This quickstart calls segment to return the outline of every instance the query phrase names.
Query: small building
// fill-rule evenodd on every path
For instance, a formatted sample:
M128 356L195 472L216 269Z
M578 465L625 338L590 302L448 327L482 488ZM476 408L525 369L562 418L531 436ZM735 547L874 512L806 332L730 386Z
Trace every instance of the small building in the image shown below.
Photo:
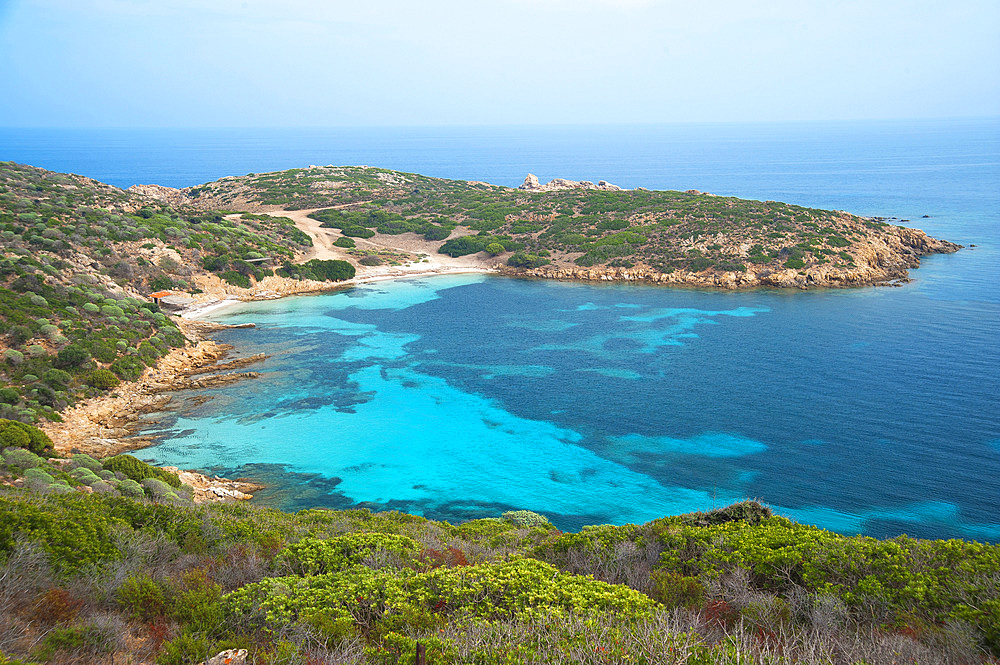
M149 295L149 297L155 304L160 305L162 298L167 297L173 295L171 291L158 291Z
M194 303L194 299L185 296L177 295L170 291L160 291L148 295L153 302L163 309L176 311L185 309Z

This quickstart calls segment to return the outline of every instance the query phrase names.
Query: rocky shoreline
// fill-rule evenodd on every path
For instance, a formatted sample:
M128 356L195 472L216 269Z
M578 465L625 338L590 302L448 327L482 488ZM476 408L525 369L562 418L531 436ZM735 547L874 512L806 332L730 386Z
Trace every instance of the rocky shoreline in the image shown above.
M206 337L207 333L230 327L217 324L180 318L176 321L192 344L173 350L136 381L122 384L109 394L86 400L62 412L62 422L51 422L40 426L55 443L55 450L61 454L84 453L100 458L148 447L156 442L153 438L137 435L142 415L164 410L171 400L169 392L214 386L257 377L257 372L227 372L261 362L268 357L262 354L222 362L234 348ZM244 479L227 479L169 467L164 467L177 473L183 482L194 487L194 502L248 500L263 486Z
M508 276L587 281L622 281L677 286L719 288L727 290L761 288L842 288L872 286L897 286L911 281L908 271L919 267L921 257L933 254L952 253L961 249L961 245L933 238L922 231L903 227L895 227L894 232L858 248L856 265L848 268L826 265L811 266L803 269L755 270L752 265L743 272L692 272L680 270L666 273L644 264L638 264L629 268L600 266L588 268L565 264L555 264L534 268L500 267L499 273Z

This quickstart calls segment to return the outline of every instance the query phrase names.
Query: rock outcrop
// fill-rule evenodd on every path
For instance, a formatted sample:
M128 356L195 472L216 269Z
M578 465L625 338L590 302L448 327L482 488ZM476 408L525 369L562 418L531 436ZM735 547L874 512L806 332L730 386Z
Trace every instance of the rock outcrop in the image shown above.
M623 188L603 180L599 181L596 185L592 182L588 181L574 181L561 178L556 178L543 185L539 181L536 175L529 173L522 184L517 188L522 191L541 192L580 189L610 191L624 191Z
M194 345L174 349L154 367L147 370L137 381L124 383L109 394L81 402L61 412L62 421L46 423L41 427L56 443L57 450L63 453L75 450L102 457L150 445L153 440L135 435L140 426L140 415L163 410L171 398L166 393L183 389L208 387L256 377L257 372L238 372L218 375L211 372L246 366L263 360L259 355L220 364L233 346L207 339L198 339L197 326L181 321L181 327L186 336L197 340Z
M247 649L229 649L218 654L204 661L204 665L246 665L248 653Z
M139 184L129 187L126 191L137 194L158 201L164 202L174 206L180 205L186 203L188 198L182 190L170 187L152 184Z

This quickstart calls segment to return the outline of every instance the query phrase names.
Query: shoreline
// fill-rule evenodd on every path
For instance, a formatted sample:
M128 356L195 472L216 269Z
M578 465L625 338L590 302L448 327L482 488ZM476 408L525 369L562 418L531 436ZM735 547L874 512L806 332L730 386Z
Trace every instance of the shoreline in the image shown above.
M239 303L279 299L289 296L343 291L362 284L457 274L492 274L507 277L606 283L618 282L674 287L709 288L715 290L754 290L758 288L774 288L775 284L707 283L672 275L665 279L652 279L642 270L559 270L555 268L529 270L484 264L474 259L456 265L425 258L404 265L365 268L363 274L338 282L320 282L267 277L249 289L232 289L218 280L195 301L170 315L192 343L172 351L143 373L137 381L124 384L110 393L91 398L62 412L63 422L46 424L43 428L56 444L56 450L62 453L78 451L102 457L153 446L157 440L138 434L142 415L167 411L172 399L168 392L204 387L257 377L255 372L217 374L248 359L222 363L234 347L213 340L210 334L231 327L212 321L211 317ZM217 478L213 481L206 478L207 487L213 482L229 483L216 492L210 489L210 500L245 500L253 497L244 489L261 485ZM885 281L854 280L849 286L871 286L886 285ZM810 280L811 284L794 284L801 289L833 285ZM904 267L901 274L890 286L910 281ZM188 379L193 373L210 375L202 379ZM916 268L920 262L916 260L906 268ZM883 271L870 265L869 270L878 273Z
M406 271L397 268L329 284L325 289L308 288L302 291L263 296L238 298L229 293L225 298L196 302L171 316L191 344L173 349L149 368L135 381L124 383L107 393L80 402L61 413L62 421L38 424L54 442L56 452L62 454L85 453L101 458L143 449L158 443L155 439L137 433L143 415L167 411L172 400L171 391L205 387L206 378L214 385L255 378L256 372L215 373L262 360L254 357L225 362L235 347L212 339L211 334L231 327L211 321L207 317L240 303L279 299L286 297L344 290L360 284L402 279L474 273L497 273L492 268L437 266L430 269ZM252 479L229 479L208 475L197 470L178 469L179 475L195 488L197 497L202 501L239 501L253 499L253 493L266 487ZM195 374L209 377L192 379Z
M229 293L227 297L194 303L175 314L175 317L194 322L212 323L207 317L220 311L241 303L283 299L290 296L319 294L346 290L357 285L377 282L460 274L485 274L504 275L500 269L473 266L463 267L442 266L412 271L407 271L394 265L391 272L368 274L336 282L328 282L328 288L309 288L301 291L276 294L272 296L251 296L244 298L238 298Z

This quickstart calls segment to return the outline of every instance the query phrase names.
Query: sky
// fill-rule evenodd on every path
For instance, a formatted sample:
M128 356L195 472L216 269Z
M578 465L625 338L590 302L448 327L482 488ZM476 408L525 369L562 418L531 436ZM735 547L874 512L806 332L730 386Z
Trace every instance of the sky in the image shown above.
M1000 116L1000 1L988 0L422 0L9 0L0 0L0 87L6 98L0 106L0 127L301 127L794 121Z

